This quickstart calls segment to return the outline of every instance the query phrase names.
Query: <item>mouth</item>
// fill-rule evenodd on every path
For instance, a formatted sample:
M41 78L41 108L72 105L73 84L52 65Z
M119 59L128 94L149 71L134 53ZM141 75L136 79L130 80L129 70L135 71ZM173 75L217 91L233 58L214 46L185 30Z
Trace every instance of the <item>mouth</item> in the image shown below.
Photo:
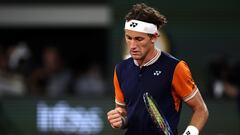
M141 57L141 53L138 51L131 51L130 54L133 59L139 59Z
M138 51L130 51L130 54L133 55L139 55L141 53Z

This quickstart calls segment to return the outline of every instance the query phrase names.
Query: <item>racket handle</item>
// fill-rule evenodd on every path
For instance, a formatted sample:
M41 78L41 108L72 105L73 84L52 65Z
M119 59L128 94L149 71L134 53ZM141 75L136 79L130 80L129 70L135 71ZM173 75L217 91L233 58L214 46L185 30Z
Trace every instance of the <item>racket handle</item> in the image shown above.
M195 126L189 125L186 129L184 133L182 134L185 135L199 135L199 131Z

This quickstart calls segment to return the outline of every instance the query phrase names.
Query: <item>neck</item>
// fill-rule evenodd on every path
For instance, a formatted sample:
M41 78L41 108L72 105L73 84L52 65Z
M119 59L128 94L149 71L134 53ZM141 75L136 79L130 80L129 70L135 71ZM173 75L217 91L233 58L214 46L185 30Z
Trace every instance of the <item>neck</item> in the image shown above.
M147 56L142 60L137 60L137 62L141 69L147 62L149 62L151 60L157 55L157 51L155 47L153 48L155 49L150 50Z

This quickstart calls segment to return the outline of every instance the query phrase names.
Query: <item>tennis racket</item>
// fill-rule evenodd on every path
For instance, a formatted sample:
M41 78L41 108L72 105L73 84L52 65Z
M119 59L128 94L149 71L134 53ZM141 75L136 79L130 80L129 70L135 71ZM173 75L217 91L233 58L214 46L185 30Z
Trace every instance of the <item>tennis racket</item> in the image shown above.
M146 92L146 93L143 94L143 98L145 105L145 106L149 113L153 121L157 127L158 128L166 135L173 135L173 134L169 125L167 121L161 112L158 108L155 101L154 100L150 94Z

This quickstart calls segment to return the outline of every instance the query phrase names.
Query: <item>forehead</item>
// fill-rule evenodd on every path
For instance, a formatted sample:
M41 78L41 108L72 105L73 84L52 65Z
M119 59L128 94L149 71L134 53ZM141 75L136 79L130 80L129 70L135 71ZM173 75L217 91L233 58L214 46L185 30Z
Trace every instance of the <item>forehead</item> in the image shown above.
M126 30L125 28L125 35L132 37L146 37L149 35L146 33L138 32L130 30Z

